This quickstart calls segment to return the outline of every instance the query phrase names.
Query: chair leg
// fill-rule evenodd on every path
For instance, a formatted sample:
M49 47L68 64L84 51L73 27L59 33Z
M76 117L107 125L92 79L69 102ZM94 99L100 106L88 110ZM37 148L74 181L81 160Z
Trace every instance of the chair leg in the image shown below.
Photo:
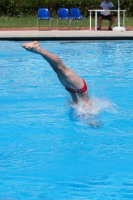
M39 31L39 20L37 18L37 27Z
M57 19L57 30L59 30L59 19ZM60 29L61 29L61 28L60 27Z
M81 30L82 25L82 21L81 19L80 28Z
M72 30L73 28L73 19L72 21Z
M38 30L40 30L40 21L38 19Z
M73 20L73 25L74 23L73 28L76 29L76 20Z
M58 18L57 20L57 30L58 28Z
M69 31L70 29L71 24L71 20L70 18L69 25Z
M51 30L51 18L49 21L49 30Z

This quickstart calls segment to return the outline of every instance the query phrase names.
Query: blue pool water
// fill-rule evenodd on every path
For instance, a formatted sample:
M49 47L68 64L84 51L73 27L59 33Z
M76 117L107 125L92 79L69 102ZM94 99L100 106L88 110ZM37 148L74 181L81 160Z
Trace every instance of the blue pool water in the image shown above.
M0 41L0 114L0 200L87 200L112 200L133 199L133 41L52 41L40 42L41 46L50 51L58 55L65 63L68 66L85 79L89 87L89 93L94 107L92 117L80 106L75 108L71 104L71 98L67 92L59 82L55 74L47 63L38 55L25 51L21 46L22 42ZM97 126L90 126L91 122Z

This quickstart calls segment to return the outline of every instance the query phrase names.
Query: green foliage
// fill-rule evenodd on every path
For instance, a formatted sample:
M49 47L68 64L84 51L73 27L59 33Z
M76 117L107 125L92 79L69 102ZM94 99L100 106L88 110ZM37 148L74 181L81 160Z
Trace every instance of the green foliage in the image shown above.
M37 15L37 9L43 7L48 8L52 16L57 16L57 12L58 8L63 7L65 7L69 9L72 7L78 7L83 15L86 16L88 16L88 9L97 9L103 0L0 0L0 16L10 16L8 17L17 16L19 17L22 16ZM133 16L133 0L120 0L120 8L122 9L127 9L126 16ZM117 9L118 5L118 0L112 0Z

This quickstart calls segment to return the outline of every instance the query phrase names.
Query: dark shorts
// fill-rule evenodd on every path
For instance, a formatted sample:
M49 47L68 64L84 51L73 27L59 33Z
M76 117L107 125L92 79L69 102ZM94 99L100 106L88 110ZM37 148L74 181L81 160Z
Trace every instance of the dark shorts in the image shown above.
M112 20L110 19L114 16L112 15L107 15L107 16L100 14L98 14L98 17L101 16L103 21L103 19L106 19L110 21Z

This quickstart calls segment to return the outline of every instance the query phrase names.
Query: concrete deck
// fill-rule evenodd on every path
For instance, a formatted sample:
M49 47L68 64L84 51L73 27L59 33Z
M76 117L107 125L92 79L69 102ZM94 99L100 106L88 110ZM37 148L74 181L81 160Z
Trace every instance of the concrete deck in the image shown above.
M18 29L0 29L0 40L114 40L127 39L125 40L133 39L133 29L131 29L131 28L124 32L118 32L105 30L97 31L87 29L85 30L40 30L40 31L34 28L24 29L26 28L20 28Z

